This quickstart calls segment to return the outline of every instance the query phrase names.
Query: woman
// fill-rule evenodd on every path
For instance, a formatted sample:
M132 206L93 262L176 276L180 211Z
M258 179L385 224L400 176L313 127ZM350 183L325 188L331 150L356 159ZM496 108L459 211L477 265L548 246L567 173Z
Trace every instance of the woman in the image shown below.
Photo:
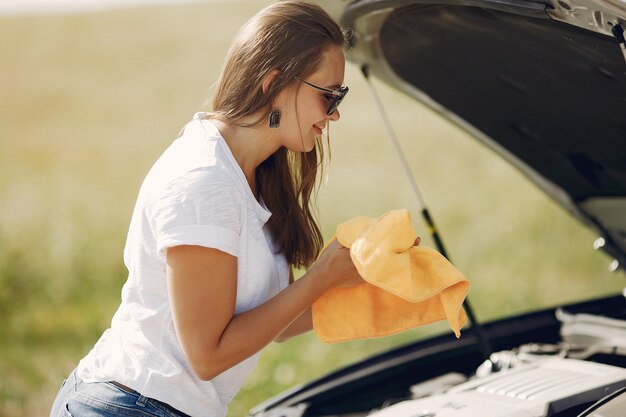
M286 339L312 329L310 305L329 288L362 283L346 249L334 242L318 256L323 238L308 206L321 158L320 138L329 121L339 120L338 105L348 91L342 84L344 75L343 33L327 14L315 5L290 1L269 6L251 19L239 32L229 52L212 102L213 112L197 114L151 169L141 188L131 222L124 257L130 275L122 291L122 302L107 331L64 383L53 405L51 416L168 415L225 416L228 404L256 363L258 352L269 343ZM293 283L290 267L309 267L305 275Z

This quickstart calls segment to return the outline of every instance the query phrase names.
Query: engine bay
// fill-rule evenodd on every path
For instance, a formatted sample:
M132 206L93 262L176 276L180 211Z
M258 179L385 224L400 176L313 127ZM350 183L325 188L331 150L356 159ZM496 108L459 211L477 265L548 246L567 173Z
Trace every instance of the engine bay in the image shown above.
M451 372L412 386L410 399L388 404L366 415L373 417L474 417L560 417L586 415L584 411L603 399L610 404L607 398L626 387L626 320L591 314L574 314L558 309L555 314L560 323L560 342L553 344L526 344L510 350L495 352L468 377L461 373ZM620 406L612 406L619 414L597 414L597 417L626 416L626 395L620 395L611 400Z

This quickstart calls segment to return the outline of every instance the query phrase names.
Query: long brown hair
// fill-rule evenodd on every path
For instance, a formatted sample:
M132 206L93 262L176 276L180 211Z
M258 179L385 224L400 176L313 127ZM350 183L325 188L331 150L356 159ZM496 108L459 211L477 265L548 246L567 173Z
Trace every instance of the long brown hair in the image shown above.
M326 12L315 4L299 1L283 1L271 5L254 16L240 29L227 55L212 101L212 111L209 116L233 125L243 126L242 119L253 114L268 115L274 101L280 91L293 82L296 76L305 78L318 69L324 51L333 46L343 47L345 43L344 33ZM282 147L257 167L255 174L259 194L272 214L268 222L272 234L290 265L299 267L312 265L323 244L321 232L313 214L311 196L324 157L322 144L318 137L315 148L309 152L292 152ZM262 91L262 83L266 75L274 69L280 70L267 91ZM247 125L248 126L266 122L266 115Z

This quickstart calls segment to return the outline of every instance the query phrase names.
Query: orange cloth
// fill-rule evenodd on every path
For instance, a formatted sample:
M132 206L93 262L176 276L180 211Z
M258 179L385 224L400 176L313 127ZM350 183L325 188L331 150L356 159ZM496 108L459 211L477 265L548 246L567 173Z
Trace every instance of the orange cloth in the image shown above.
M467 318L462 306L469 288L469 282L449 261L438 252L425 246L412 246L417 235L412 226L409 212L405 210L393 210L376 219L357 217L338 226L336 232L336 239L345 247L350 248L351 257L360 275L366 282L350 288L336 288L326 292L312 305L313 329L323 341L329 343L390 335L415 327L446 319L457 337ZM326 245L335 240L334 236Z

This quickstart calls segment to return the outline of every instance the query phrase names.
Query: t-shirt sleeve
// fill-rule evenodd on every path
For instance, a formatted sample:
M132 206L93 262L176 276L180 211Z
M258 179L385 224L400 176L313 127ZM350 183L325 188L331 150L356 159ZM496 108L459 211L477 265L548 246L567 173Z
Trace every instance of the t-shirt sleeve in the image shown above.
M182 245L196 245L217 249L235 256L239 254L239 237L244 210L243 203L234 180L218 170L209 168L202 168L190 172L169 183L160 194L153 208L153 214L158 255L165 258L167 248Z

